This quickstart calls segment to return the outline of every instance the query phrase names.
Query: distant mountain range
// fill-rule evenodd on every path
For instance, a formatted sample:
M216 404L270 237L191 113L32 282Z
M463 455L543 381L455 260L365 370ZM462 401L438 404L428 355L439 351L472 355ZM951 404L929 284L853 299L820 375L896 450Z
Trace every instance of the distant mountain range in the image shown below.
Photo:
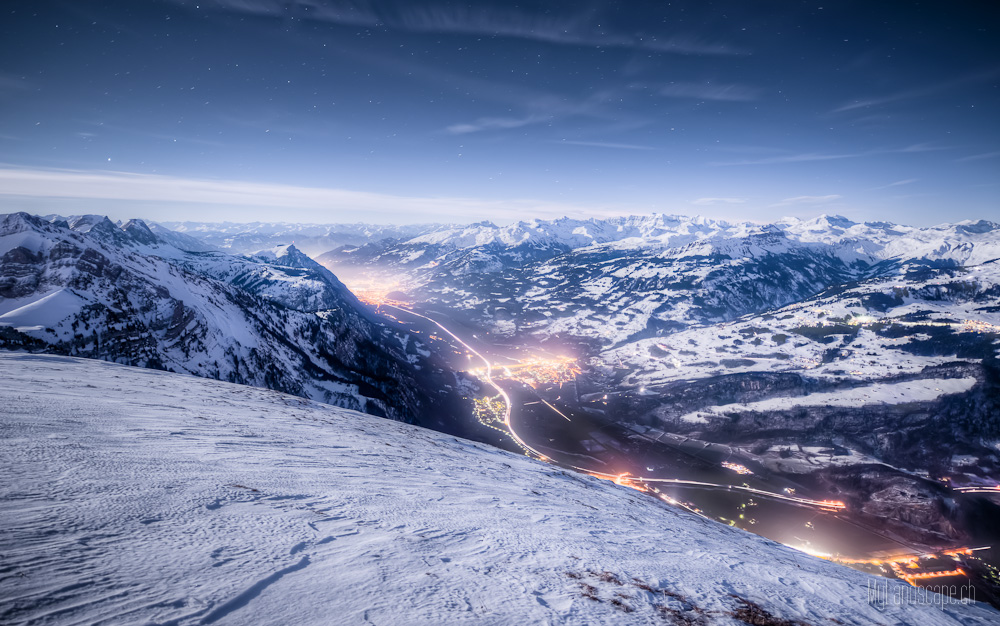
M332 225L252 222L248 223L230 223L168 222L157 225L162 228L191 239L185 241L195 240L205 245L239 254L251 253L278 245L293 244L305 253L314 256L343 245L359 245L369 241L390 238L405 240L439 229L441 225L403 225L339 224Z
M414 300L465 312L471 321L503 336L567 337L606 347L695 325L716 323L785 306L817 295L834 286L917 271L969 267L1000 259L1000 225L986 220L919 228L883 222L856 223L844 217L823 215L810 220L786 219L769 225L655 214L587 220L563 219L522 221L502 227L486 221L468 225L371 226L362 224L336 225L167 223L198 242L240 251L249 243L287 243L307 236L315 247L305 252L336 273L362 274L408 294ZM322 243L335 244L330 250L318 251Z
M486 222L459 228L447 227L403 241L381 240L358 246L343 246L315 258L331 268L361 267L397 280L414 299L465 311L479 324L491 326L497 334L574 337L605 346L694 325L715 323L784 306L816 295L833 286L898 274L902 270L967 267L1000 259L1000 225L983 220L921 229L881 222L857 223L838 216L823 216L807 221L790 219L774 224L730 223L700 218L655 215L597 220L561 220L521 222L501 227Z

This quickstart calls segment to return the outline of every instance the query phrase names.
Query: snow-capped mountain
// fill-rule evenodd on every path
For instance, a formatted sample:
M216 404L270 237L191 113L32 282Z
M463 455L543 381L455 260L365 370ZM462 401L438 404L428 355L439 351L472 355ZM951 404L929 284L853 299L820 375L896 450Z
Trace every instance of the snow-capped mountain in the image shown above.
M834 286L892 274L902 267L965 267L1000 258L1000 225L985 221L916 228L879 222L856 223L840 216L823 216L810 220L785 219L775 224L736 223L675 216L653 215L603 219L520 222L502 227L486 222L459 228L444 228L404 241L382 240L355 247L340 247L316 258L330 268L360 267L400 277L414 299L465 311L478 323L492 327L499 334L524 333L542 336L570 336L605 346L692 325L721 322L791 304Z
M365 246L345 246L316 258L321 262L336 264L345 263L418 269L436 268L435 273L446 272L457 275L473 272L496 271L534 261L544 260L577 248L619 241L656 239L677 245L684 245L729 226L723 222L701 219L687 220L670 216L655 216L580 220L565 218L553 220L533 220L500 227L488 221L464 226L441 226L431 232L406 240L371 241Z
M291 244L260 251L244 256L234 256L221 252L185 256L181 261L185 267L279 303L288 308L310 312L323 311L325 316L345 306L357 308L358 304L356 297L328 270L304 254Z
M389 417L441 426L448 413L438 409L453 399L449 391L456 379L409 342L404 345L387 329L372 320L335 276L292 247L253 257L237 257L221 252L192 252L176 248L137 219L118 225L105 218L86 216L74 220L50 222L22 213L0 216L0 347L89 357L260 386Z
M941 626L995 624L999 613L984 604L964 603L843 567L696 515L624 487L442 434L272 392L214 381L66 357L1 353L0 486L1 621L5 624L93 623L196 624L624 624L827 624Z
M1000 224L986 220L970 221L920 228L884 222L855 223L843 217L823 215L810 221L787 218L776 225L792 238L803 243L819 243L832 246L843 256L853 253L862 258L869 257L874 260L900 262L918 260L953 262L958 265L975 265L1000 258Z

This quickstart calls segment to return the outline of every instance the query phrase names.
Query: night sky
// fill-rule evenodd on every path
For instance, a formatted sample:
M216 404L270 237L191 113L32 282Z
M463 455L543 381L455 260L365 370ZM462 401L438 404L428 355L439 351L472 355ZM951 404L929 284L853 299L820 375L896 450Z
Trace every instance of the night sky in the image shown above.
M1000 3L992 1L639 2L387 2L299 0L123 0L115 2L7 0L0 10L0 209L65 214L95 211L121 218L343 222L479 221L660 212L762 221L832 212L857 220L886 220L917 225L981 218L1000 220Z

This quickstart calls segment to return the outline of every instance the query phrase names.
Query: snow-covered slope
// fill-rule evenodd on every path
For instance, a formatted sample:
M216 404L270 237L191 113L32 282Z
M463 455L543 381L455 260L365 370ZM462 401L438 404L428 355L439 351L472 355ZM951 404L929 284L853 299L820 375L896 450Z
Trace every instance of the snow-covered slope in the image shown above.
M303 253L292 244L259 251L247 256L234 256L221 251L186 256L179 261L185 267L199 273L225 282L295 310L313 312L336 310L346 306L357 307L357 299L340 281L335 275Z
M823 292L819 295L760 315L746 315L728 323L692 327L671 334L628 342L602 352L601 359L606 366L626 366L635 371L634 384L646 386L727 373L808 371L812 377L833 378L846 375L872 380L899 373L911 373L956 359L983 359L1000 347L996 342L1000 326L1000 260L967 267L934 269L903 267L898 273Z
M497 624L740 624L736 617L774 617L809 624L903 624L937 626L998 623L999 614L983 605L888 602L881 611L868 603L870 584L887 584L888 594L913 592L904 583L873 578L673 508L623 487L448 436L264 390L174 374L64 357L0 353L0 503L0 621L6 624Z

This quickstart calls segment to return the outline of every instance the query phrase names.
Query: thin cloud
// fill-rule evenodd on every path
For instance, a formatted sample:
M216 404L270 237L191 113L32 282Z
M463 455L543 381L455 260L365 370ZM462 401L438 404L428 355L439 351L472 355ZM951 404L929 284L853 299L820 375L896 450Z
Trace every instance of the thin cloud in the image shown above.
M505 118L487 117L481 118L469 123L462 123L451 125L446 128L447 132L454 134L466 134L491 130L500 130L513 129L550 120L551 116L530 115L522 118Z
M864 108L868 108L919 97L932 94L939 90L938 85L924 88L910 90L881 97L856 100L833 109L830 113L840 113Z
M655 148L648 146L622 143L587 141L564 140L560 141L556 141L550 142L566 145L570 145L594 147L614 149L637 150L643 151L654 150Z
M202 3L225 11L269 16L285 19L291 14L300 19L355 26L379 27L412 32L514 38L563 45L594 47L614 47L689 55L742 55L747 53L730 45L685 34L678 34L661 38L653 35L627 35L595 27L596 17L592 11L569 15L551 15L531 14L513 9L484 6L468 7L456 4L443 4L432 6L419 6L409 3L374 6L367 3L348 0L329 2L318 0L296 0L290 3L283 0L206 0Z
M957 162L967 162L990 159L1000 157L1000 151L994 151L992 152L984 153L963 157L955 160Z
M712 162L708 165L717 166L760 165L765 164L776 164L833 160L864 156L870 153L855 153L833 154L811 153L805 153L803 154L787 155L737 161L721 162Z
M691 204L704 206L708 205L725 204L741 204L747 202L747 198L731 197L706 197L694 200Z
M878 190L891 188L906 185L911 184L918 181L920 179L914 178L897 181L881 186L873 188L873 190Z
M771 205L771 207L776 207L793 205L806 204L810 205L828 203L842 198L842 196L837 194L829 194L831 195L817 196L798 196L785 199L777 203Z
M747 55L748 51L726 44L709 41L688 35L680 35L658 40L656 37L640 38L641 43L638 47L654 51L669 52L686 55L691 54L714 55Z
M710 162L709 166L732 166L778 164L845 159L878 155L893 154L916 153L945 150L951 149L948 147L936 146L929 144L914 144L903 148L872 150L850 153L802 153L736 161L718 162Z
M0 92L7 91L25 91L29 89L29 83L22 78L6 74L0 74Z
M614 120L617 116L609 110L606 103L614 100L612 92L602 91L591 95L582 101L568 102L564 99L549 95L531 97L520 105L529 112L520 117L482 117L470 122L457 123L447 127L444 131L454 134L466 134L494 130L507 130L540 123L549 123L562 118L578 116L607 120Z
M758 89L744 85L734 84L690 83L673 83L660 88L659 93L664 96L674 98L682 98L702 100L739 102L753 101L759 98L760 93Z
M413 219L465 218L471 215L491 215L501 219L521 219L528 215L542 217L558 217L566 215L621 214L627 210L614 207L587 207L526 199L493 200L453 197L413 197L331 188L320 188L226 180L208 180L112 171L50 170L0 166L0 196L7 198L6 203L25 198L143 202L179 206L223 205L243 210L285 208L298 215L333 214L340 212L365 212L398 220L401 214Z
M831 113L840 113L863 108L875 107L896 102L923 97L950 90L963 85L991 79L1000 74L1000 69L995 68L985 71L971 74L950 80L914 88L887 95L856 100L844 104L832 110Z
M910 153L915 153L948 150L952 148L945 146L936 146L932 144L924 143L911 145L891 152Z

